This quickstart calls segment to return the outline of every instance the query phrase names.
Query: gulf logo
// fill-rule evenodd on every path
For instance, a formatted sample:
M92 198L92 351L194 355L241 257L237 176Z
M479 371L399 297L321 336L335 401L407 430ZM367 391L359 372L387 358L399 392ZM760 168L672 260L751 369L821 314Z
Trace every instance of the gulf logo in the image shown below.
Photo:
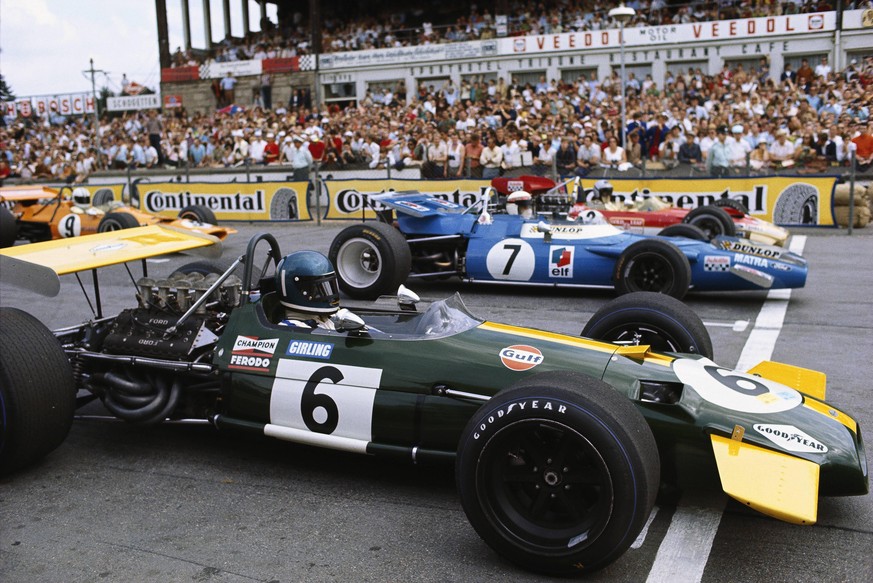
M502 363L511 370L516 371L523 371L528 370L536 366L542 362L544 358L540 350L534 347L526 345L513 345L500 350L499 355Z

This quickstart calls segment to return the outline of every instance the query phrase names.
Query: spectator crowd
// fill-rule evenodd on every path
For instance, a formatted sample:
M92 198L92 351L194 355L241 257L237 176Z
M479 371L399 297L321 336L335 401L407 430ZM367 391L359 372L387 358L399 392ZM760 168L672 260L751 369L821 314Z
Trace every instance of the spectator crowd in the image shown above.
M422 84L410 96L403 84L365 97L355 106L318 105L294 95L291 103L274 107L229 108L209 114L134 112L101 119L95 135L91 116L68 118L57 114L35 119L7 118L0 132L0 176L33 181L85 182L89 174L98 170L183 167L220 168L253 165L287 165L303 180L314 160L331 169L363 169L420 167L423 177L490 177L522 167L533 173L583 176L602 165L622 172L644 163L655 169L683 165L720 176L739 166L758 171L787 168L792 172L818 172L848 163L851 148L856 148L858 170L869 171L873 162L873 57L867 58L834 72L825 57L813 64L805 60L796 72L789 65L779 78L772 77L765 57L754 68L725 66L716 76L695 69L669 71L662 87L650 78L627 77L627 126L621 124L620 79L616 73L601 80L582 75L570 84L541 77L536 85L475 78L438 87Z

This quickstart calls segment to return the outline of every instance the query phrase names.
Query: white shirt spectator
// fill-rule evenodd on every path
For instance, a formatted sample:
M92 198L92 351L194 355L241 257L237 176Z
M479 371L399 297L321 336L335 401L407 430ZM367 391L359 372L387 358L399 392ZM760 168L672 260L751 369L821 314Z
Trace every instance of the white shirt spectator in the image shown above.
M254 163L262 163L264 159L264 151L266 146L266 142L258 135L251 144L250 151L250 155Z

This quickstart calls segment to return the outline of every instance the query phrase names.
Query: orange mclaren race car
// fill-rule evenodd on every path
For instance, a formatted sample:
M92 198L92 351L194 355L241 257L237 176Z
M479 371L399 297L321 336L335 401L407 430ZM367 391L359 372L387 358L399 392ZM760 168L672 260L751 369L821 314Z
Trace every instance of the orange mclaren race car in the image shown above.
M213 211L205 206L191 205L181 210L176 218L159 217L136 209L114 199L114 194L108 189L98 191L93 198L88 188L78 187L70 191L69 187L53 188L41 186L0 187L0 248L12 246L18 239L34 242L157 224L162 224L190 230L224 239L227 235L237 232L234 228L218 226Z

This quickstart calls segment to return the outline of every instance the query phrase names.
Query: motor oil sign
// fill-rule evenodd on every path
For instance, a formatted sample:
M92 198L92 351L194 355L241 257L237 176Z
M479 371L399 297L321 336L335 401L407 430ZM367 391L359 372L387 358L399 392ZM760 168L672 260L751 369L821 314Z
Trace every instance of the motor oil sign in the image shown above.
M574 247L570 246L556 246L554 245L550 247L549 264L549 276L556 278L573 278L573 265Z

